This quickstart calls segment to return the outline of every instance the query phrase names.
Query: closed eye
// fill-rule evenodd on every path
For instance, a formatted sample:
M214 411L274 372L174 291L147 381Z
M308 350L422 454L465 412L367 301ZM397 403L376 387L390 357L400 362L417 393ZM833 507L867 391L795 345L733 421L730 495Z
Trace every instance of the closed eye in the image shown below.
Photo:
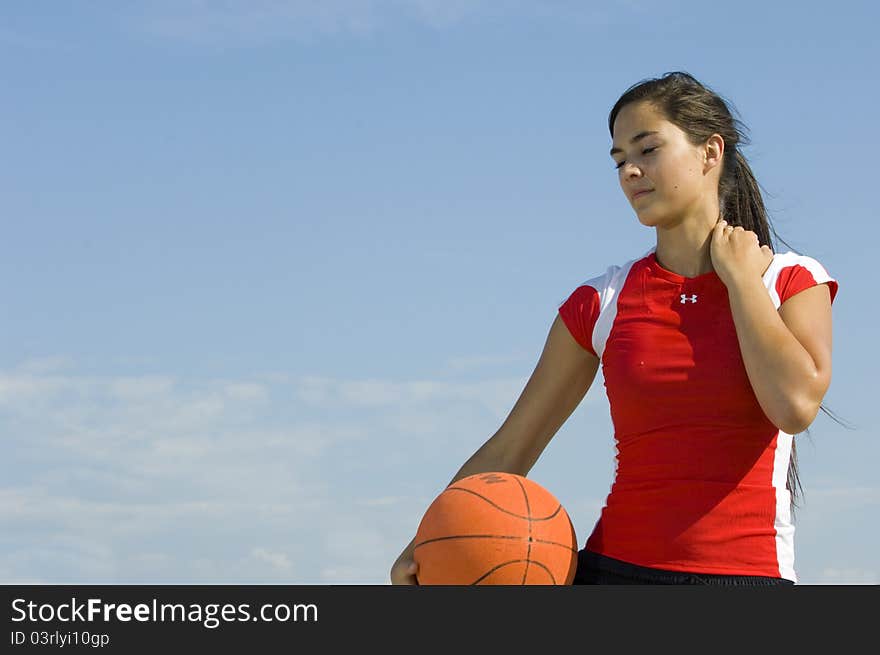
M649 148L643 150L641 154L647 154L655 150L656 150L657 146ZM619 169L625 164L625 160L623 160L615 166L615 169Z

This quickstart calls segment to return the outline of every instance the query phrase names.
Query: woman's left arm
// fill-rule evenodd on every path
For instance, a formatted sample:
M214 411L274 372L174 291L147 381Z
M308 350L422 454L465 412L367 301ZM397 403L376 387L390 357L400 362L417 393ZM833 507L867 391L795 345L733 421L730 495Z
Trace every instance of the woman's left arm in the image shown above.
M770 421L786 433L796 434L805 430L815 418L831 380L832 324L830 289L827 284L820 284L801 291L784 302L777 311L760 276L741 278L728 285L728 296L742 356L751 385L759 403Z
M751 385L759 403L769 420L785 433L796 434L805 430L816 417L823 398L830 384L832 339L831 298L829 286L823 283L800 291L783 302L777 311L762 278L773 259L773 253L767 245L759 246L757 234L740 226L732 227L721 218L714 228L711 238L711 254L714 268L726 286L741 353Z

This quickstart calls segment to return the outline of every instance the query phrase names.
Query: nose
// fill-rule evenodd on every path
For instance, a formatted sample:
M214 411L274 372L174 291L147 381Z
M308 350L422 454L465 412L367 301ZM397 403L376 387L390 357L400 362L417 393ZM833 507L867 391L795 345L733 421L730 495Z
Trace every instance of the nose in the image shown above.
M636 177L641 177L642 174L640 169L636 165L629 162L625 162L623 168L622 166L623 172L622 170L623 177L631 178Z

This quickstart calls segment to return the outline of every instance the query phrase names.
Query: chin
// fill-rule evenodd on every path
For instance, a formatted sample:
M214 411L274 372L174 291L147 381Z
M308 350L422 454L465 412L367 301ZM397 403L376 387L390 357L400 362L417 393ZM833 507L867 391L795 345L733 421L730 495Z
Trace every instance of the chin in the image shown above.
M638 212L637 210L636 215L641 224L647 227L656 227L662 223L662 217L658 216L655 212L646 211Z

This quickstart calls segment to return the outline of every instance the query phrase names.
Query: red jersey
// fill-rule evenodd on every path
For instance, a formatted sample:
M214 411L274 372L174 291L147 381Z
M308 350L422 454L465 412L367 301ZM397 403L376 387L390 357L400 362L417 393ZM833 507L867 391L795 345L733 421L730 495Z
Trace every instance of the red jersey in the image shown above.
M793 437L774 426L763 412L751 387L740 351L725 285L714 271L690 279L660 267L653 247L647 254L581 284L557 309L577 343L600 358L613 426L616 450L613 483L599 518L585 546L594 552L641 566L696 573L782 577L796 582L790 498L786 483ZM828 283L832 301L839 285L815 259L789 252L775 255L762 279L777 309L791 296L814 285Z

